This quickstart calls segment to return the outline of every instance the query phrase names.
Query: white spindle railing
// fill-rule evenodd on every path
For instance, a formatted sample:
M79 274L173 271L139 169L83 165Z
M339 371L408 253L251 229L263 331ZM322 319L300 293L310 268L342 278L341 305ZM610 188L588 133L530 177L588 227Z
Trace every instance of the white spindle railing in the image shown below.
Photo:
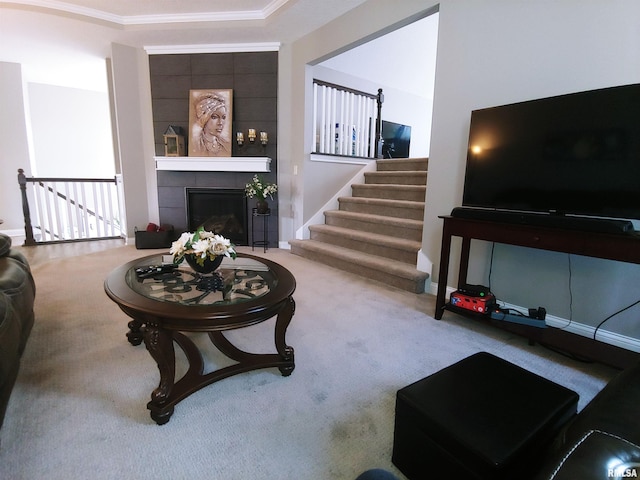
M379 133L377 127L381 92L377 95L370 94L327 83L314 80L313 87L313 138L312 153L375 158Z
M37 178L27 178L20 172L19 182L23 191L23 209L25 209L25 229L31 228L33 243L59 242L121 237L125 234L120 210L118 178L110 179ZM29 207L29 199L35 208L32 213ZM28 192L26 185L30 185Z

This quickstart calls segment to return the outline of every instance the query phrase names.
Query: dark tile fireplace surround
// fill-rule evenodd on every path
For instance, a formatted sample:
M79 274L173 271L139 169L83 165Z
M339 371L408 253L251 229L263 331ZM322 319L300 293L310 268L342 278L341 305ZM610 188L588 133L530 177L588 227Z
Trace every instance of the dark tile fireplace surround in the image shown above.
M154 133L157 157L164 155L163 134L169 125L180 126L188 132L188 94L190 89L233 89L233 132L246 131L250 128L268 132L269 143L265 151L255 146L246 146L241 149L234 144L233 156L266 156L271 158L271 171L260 173L268 182L277 182L277 52L251 52L246 53L151 55L149 59L150 64ZM223 171L219 172L171 171L157 170L157 176L160 223L173 225L178 232L191 230L187 216L187 189L196 189L200 192L244 191L245 185L253 178L254 172ZM262 240L263 222L255 222L256 232L251 232L252 209L257 199L243 199L246 212L246 241L250 242L252 238ZM276 196L269 202L271 213L268 223L268 236L271 248L278 247L278 205ZM234 243L241 245L244 240L234 239Z
M263 221L255 222L256 232L251 232L251 220L252 210L255 206L256 199L245 199L244 194L245 184L251 180L253 174L244 172L192 172L158 171L157 173L161 224L172 224L178 231L193 231L198 225L188 225L187 198L187 193L196 194L209 194L228 193L235 190L243 193L238 200L245 210L243 230L245 234L226 232L222 232L237 245L248 244L252 238L262 240L263 230ZM277 220L278 216L277 197L272 201L268 199L271 211L271 216L268 223L268 236L271 248L276 248L278 244ZM210 219L210 215L195 212L196 219L205 221ZM234 222L241 219L239 214L234 214ZM223 217L226 212L214 212L219 217ZM216 211L216 205L211 205L212 209Z

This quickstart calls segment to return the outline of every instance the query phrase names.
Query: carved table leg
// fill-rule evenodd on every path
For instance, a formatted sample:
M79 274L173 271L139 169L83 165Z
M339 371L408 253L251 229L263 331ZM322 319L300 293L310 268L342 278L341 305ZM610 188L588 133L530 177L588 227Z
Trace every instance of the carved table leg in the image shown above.
M128 323L129 331L126 335L128 340L132 345L136 346L141 344L143 339L143 334L141 331L142 322L134 319Z
M144 331L144 340L147 349L156 362L160 373L160 381L158 387L151 393L151 400L146 407L151 411L151 418L159 425L167 423L173 413L174 409L174 405L166 405L175 381L175 353L172 334L168 331L158 327L158 325L148 323Z
M295 312L295 300L290 296L283 308L278 314L275 329L275 343L278 353L282 359L291 363L288 365L278 367L283 376L290 376L295 367L294 358L294 349L286 344L286 331Z

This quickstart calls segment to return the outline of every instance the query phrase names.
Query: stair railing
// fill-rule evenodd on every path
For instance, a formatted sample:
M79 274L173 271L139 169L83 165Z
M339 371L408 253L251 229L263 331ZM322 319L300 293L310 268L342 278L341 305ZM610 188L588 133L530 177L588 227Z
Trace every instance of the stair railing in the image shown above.
M121 214L121 176L110 179L72 178L47 178L25 177L23 169L18 169L18 182L20 187L25 225L25 245L34 245L42 243L57 243L75 241L120 238L124 236L124 224ZM29 200L31 198L35 216L32 221Z
M381 158L381 147L382 143L381 128L381 108L383 101L382 88L376 95L313 79L313 139L312 152L322 154L371 158Z

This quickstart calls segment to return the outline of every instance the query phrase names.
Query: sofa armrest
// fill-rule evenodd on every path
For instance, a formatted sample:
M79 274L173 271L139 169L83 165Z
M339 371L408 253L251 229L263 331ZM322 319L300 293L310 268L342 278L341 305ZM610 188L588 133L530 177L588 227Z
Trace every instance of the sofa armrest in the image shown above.
M636 474L640 478L640 399L640 362L620 373L609 382L557 437L549 454L541 459L542 468L535 477L536 480L566 480L570 479L591 480L607 478L627 478L623 476L615 476L617 468L631 469L630 475Z
M574 443L586 433L591 430L599 430L625 439L636 444L640 444L640 386L640 361L617 375L600 391L567 428L565 432L565 442Z
M638 478L640 474L640 446L628 441L623 438L601 431L593 430L586 433L575 445L571 446L565 455L546 478L550 480L599 480L605 478Z

